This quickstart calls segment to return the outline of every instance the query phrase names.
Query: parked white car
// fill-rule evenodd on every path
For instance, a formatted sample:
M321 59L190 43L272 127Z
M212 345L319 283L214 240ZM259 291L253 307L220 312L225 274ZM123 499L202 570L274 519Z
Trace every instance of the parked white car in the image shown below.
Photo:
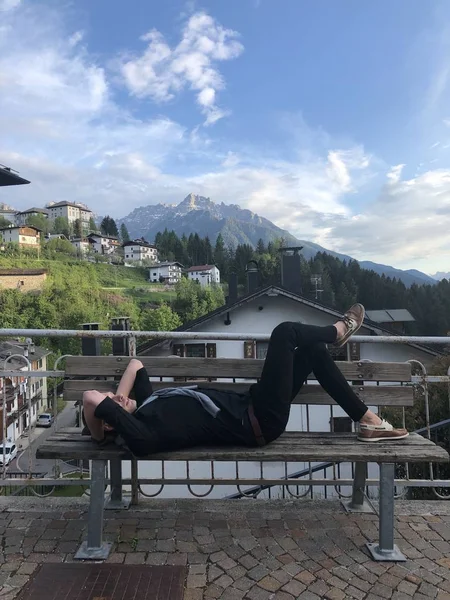
M36 423L36 426L41 427L51 427L54 421L54 416L50 413L43 413L38 416Z
M3 466L3 464L9 465L12 460L17 456L17 445L13 442L6 442L4 446L2 442L0 442L0 465ZM5 460L2 459L5 455Z

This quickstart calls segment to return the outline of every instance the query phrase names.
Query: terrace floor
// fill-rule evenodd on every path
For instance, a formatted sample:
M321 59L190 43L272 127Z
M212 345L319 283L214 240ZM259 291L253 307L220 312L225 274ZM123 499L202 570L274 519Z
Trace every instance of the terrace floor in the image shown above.
M177 565L186 567L184 600L222 599L227 600L294 600L343 599L374 600L380 598L398 600L450 599L450 502L397 502L396 507L396 542L408 559L405 563L377 563L370 560L364 545L366 541L376 541L378 532L376 515L347 515L336 501L197 500L145 500L129 511L106 512L105 538L114 543L108 563L131 565ZM70 563L81 540L85 538L87 503L86 499L14 498L0 498L0 600L10 600L16 597L43 563ZM99 594L102 600L109 600L110 596ZM85 600L81 592L77 600Z

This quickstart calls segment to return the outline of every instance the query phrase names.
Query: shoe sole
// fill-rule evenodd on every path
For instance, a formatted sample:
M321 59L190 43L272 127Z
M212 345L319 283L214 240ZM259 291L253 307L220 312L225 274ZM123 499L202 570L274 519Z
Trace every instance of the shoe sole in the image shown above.
M390 441L394 441L404 439L408 437L410 433L406 433L406 434L400 436L390 437L369 438L357 437L358 442L359 441L366 442L373 442L386 441L384 440Z

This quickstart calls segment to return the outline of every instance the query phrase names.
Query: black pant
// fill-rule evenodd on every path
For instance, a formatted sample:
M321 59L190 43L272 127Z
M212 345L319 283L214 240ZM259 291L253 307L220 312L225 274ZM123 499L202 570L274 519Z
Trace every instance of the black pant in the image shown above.
M272 332L260 381L252 386L250 390L255 413L267 443L277 438L284 430L288 421L292 402L310 373L312 372L325 391L333 398L354 421L359 421L367 411L367 407L356 395L329 353L325 344L335 342L337 333L335 326L320 327L291 322L282 322Z

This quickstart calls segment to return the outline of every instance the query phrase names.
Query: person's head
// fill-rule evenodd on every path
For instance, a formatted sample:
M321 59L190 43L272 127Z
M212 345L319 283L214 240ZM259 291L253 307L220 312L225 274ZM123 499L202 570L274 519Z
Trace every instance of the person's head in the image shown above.
M110 398L127 412L131 414L135 412L137 408L137 406L136 401L123 395L115 395Z
M123 395L115 395L110 398L122 408L122 409L131 414L135 412L137 407L136 401L127 397ZM104 421L103 426L105 431L114 431L114 428L105 422Z

